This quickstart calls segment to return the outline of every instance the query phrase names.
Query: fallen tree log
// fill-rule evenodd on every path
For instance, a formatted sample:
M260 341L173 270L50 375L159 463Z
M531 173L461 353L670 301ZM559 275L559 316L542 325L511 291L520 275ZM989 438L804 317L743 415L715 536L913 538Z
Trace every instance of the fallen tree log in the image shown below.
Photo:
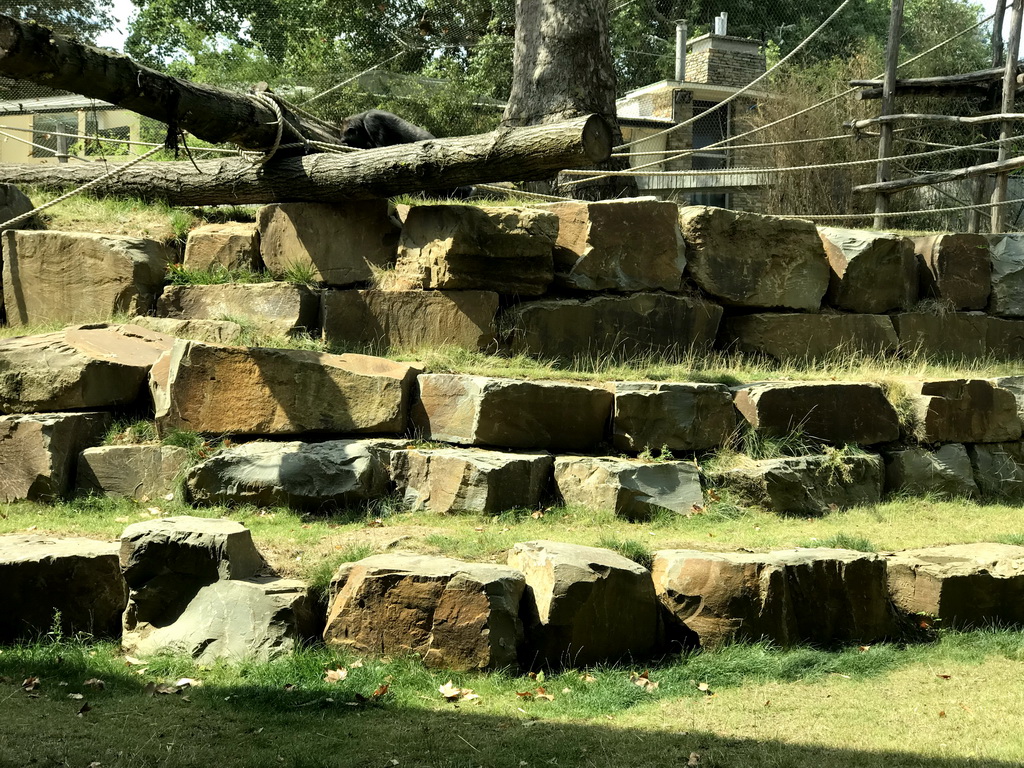
M213 143L233 143L249 150L268 150L274 146L277 132L277 115L271 106L252 96L175 78L136 63L128 57L88 46L37 24L24 22L0 13L0 75L18 79L108 102L187 131L200 139ZM307 139L340 144L344 135L340 128L290 111L286 105L281 106L286 121L282 141L287 144ZM287 127L289 123L296 128L296 132Z
M901 88L909 86L918 87L944 88L945 87L994 83L1002 80L1004 75L1004 67L999 67L953 75L937 76L921 78L901 78L894 81L898 94ZM849 81L849 86L876 87L882 87L883 83L882 79L854 79Z
M961 116L909 113L905 114L894 114L843 122L844 127L856 130L875 125L889 124L903 122L914 122L955 125L969 125L986 124L1008 120L1015 121L1024 121L1024 113L1000 113L971 116Z
M459 186L498 181L522 181L549 178L560 170L594 165L609 159L613 138L608 124L596 114L565 122L503 129L493 133L433 140L341 154L323 154L279 158L260 166L241 159L139 163L124 174L99 183L89 191L96 196L127 196L181 206L285 202L340 202L391 197L403 193L444 190ZM53 191L69 190L101 177L115 167L103 161L73 165L0 165L0 183L31 185Z

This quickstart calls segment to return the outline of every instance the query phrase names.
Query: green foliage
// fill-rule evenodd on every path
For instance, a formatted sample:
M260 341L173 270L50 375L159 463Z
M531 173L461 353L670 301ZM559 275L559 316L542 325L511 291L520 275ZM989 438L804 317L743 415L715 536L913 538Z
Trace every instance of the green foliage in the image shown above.
M862 536L847 534L843 532L839 532L823 539L810 539L799 542L798 547L816 547L845 549L871 553L879 550L870 540Z
M650 548L644 542L634 539L622 539L615 537L603 537L599 541L597 546L612 550L626 558L649 570L653 567L653 554Z
M157 432L155 423L150 420L138 420L130 421L121 419L114 421L108 429L103 440L103 445L126 445L151 443L157 441Z
M317 269L310 263L292 262L280 273L273 276L282 281L291 283L317 287L321 284Z

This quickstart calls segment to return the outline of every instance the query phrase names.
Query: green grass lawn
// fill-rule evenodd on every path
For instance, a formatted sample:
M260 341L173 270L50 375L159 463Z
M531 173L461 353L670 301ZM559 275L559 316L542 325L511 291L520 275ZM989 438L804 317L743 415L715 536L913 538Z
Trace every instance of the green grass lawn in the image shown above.
M672 658L645 667L615 667L567 672L544 679L427 670L414 659L372 660L321 650L305 651L275 663L196 667L184 659L156 658L130 665L112 646L43 641L30 646L4 648L0 658L0 765L133 766L501 766L686 766L695 752L699 766L739 767L848 765L863 768L1018 766L1024 761L1024 633L1003 631L942 634L935 642L907 647L884 645L830 652L804 648L782 651L755 645ZM438 689L450 680L480 697L455 702L445 701ZM153 684L173 684L184 676L203 683L171 694L152 693ZM341 667L349 673L340 683L326 682L324 671ZM646 671L656 689L637 686L630 678ZM543 688L554 700L520 695Z

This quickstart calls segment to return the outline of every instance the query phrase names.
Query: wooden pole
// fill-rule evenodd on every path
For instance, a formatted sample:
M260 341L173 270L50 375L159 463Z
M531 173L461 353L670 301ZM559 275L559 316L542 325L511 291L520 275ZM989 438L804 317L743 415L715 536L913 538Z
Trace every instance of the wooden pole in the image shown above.
M1002 98L1002 112L1009 113L1014 109L1017 87L1016 74L1024 13L1024 0L1013 0L1012 5L1010 32L1006 56ZM1001 173L996 176L995 184L991 198L992 207L991 211L992 233L1001 233L1005 226L1005 210L1001 203L1006 200L1008 173ZM999 139L1005 140L1010 137L1012 129L1011 121L1004 121L1000 127ZM1009 153L1009 146L1004 143L999 145L998 161L1005 160Z
M1002 32L1006 0L996 0L994 11L991 43L992 49L992 63L993 69L998 69L1003 63L1003 45ZM972 200L973 205L982 205L986 196L988 182L986 176L980 176L975 179ZM969 233L977 233L981 227L981 208L975 208L968 211L967 229ZM994 91L990 90L986 106L990 110L994 110L996 106L994 96ZM985 128L984 135L988 138L993 138L991 129Z
M124 196L163 201L174 206L285 202L345 202L389 197L408 192L440 190L486 182L545 179L566 168L589 167L608 159L613 144L611 128L600 116L592 115L569 121L506 129L487 134L424 141L342 154L322 154L276 158L261 166L239 159L139 163L123 175L106 180L89 191L98 196ZM73 165L0 165L0 183L26 184L57 191L77 187L110 171L107 163L96 162Z
M1024 167L1024 156L1018 156L1002 160L955 170L932 172L915 177L898 179L855 186L853 192L876 192L883 191L888 193L946 182L975 177L986 174L1005 174Z
M886 61L880 114L885 117L894 111L896 76L903 19L904 0L892 0L890 23L886 52ZM883 123L880 128L879 151L878 156L880 161L876 171L876 182L884 182L889 180L890 172L889 158L892 152L893 132L891 124ZM873 221L874 228L881 229L885 227L885 214L888 210L889 204L888 195L883 191L877 191L875 197L875 213Z

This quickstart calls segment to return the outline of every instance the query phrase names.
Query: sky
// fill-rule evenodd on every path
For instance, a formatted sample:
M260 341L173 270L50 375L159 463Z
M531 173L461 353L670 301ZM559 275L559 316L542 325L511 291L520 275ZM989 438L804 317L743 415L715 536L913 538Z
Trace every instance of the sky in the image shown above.
M98 45L122 50L123 45L127 32L127 23L134 10L131 0L113 0L113 14L117 20L113 28L100 34L96 41ZM986 15L993 12L996 0L975 0L986 9ZM1004 31L1008 26L1009 19L1007 17ZM1011 0L1007 0L1008 7Z

